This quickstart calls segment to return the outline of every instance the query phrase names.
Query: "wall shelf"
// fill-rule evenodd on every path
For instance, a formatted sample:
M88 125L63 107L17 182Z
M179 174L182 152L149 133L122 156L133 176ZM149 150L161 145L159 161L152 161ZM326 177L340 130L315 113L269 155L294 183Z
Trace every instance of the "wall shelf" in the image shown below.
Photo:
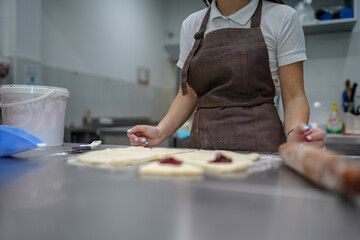
M318 33L329 32L348 31L352 31L353 28L357 21L357 20L353 18L348 18L350 19L338 19L323 21L318 21L314 23L310 24L303 24L304 33L308 34L309 33Z
M319 33L330 32L351 31L356 24L357 20L358 1L354 0L313 0L313 7L315 12L319 9L324 7L328 7L341 5L352 8L354 12L354 18L338 19L334 19L322 21L318 20L312 23L303 24L304 33L308 34ZM294 7L299 0L287 0L286 2L289 6Z

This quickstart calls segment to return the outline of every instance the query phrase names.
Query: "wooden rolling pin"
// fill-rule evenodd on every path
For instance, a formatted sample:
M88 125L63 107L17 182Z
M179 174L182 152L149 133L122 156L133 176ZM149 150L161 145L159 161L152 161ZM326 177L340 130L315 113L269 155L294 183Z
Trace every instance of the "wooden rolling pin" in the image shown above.
M279 148L279 154L286 165L287 165L316 184L333 191L349 194L360 194L360 165L351 162L341 158L338 154L321 149L317 149L307 146L294 143L284 143Z

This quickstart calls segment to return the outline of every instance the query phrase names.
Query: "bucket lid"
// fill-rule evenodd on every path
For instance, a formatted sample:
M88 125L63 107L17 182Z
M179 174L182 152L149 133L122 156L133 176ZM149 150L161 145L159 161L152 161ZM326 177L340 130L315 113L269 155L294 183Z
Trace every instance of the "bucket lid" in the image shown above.
M32 85L0 85L0 94L14 93L31 94L46 94L51 90L55 90L57 95L68 97L69 97L69 92L67 89L63 88L50 86Z

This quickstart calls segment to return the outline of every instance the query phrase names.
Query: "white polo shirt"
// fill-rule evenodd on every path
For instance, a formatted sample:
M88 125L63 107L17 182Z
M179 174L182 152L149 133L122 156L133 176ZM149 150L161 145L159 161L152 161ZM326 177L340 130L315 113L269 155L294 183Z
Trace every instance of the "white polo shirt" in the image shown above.
M268 51L270 68L277 94L279 89L278 71L278 67L300 61L307 60L304 35L302 27L298 17L294 9L284 4L279 4L263 0L261 26L261 28ZM205 39L207 34L218 29L229 28L250 28L251 18L256 9L259 0L253 0L246 6L241 9L237 12L227 17L223 16L218 9L214 0L211 5L211 11L205 34ZM177 66L182 68L193 45L194 41L194 34L198 31L202 21L208 9L206 8L192 14L185 19L182 24L180 39L180 54Z

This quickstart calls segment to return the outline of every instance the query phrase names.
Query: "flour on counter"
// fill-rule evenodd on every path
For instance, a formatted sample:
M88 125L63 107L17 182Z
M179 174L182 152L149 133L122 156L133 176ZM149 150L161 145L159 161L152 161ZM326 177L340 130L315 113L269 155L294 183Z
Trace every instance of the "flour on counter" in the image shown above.
M258 173L266 171L272 169L277 169L282 163L280 156L271 154L261 154L259 160L255 161L253 166L246 171L248 173Z
M81 162L77 160L77 156L72 156L67 159L67 163L70 165L82 167L89 167L102 169L119 170L136 170L137 168L136 166L132 165L114 165L98 164L94 164Z
M68 155L67 154L66 152L61 152L63 153L56 153L49 155L49 157L58 156Z

